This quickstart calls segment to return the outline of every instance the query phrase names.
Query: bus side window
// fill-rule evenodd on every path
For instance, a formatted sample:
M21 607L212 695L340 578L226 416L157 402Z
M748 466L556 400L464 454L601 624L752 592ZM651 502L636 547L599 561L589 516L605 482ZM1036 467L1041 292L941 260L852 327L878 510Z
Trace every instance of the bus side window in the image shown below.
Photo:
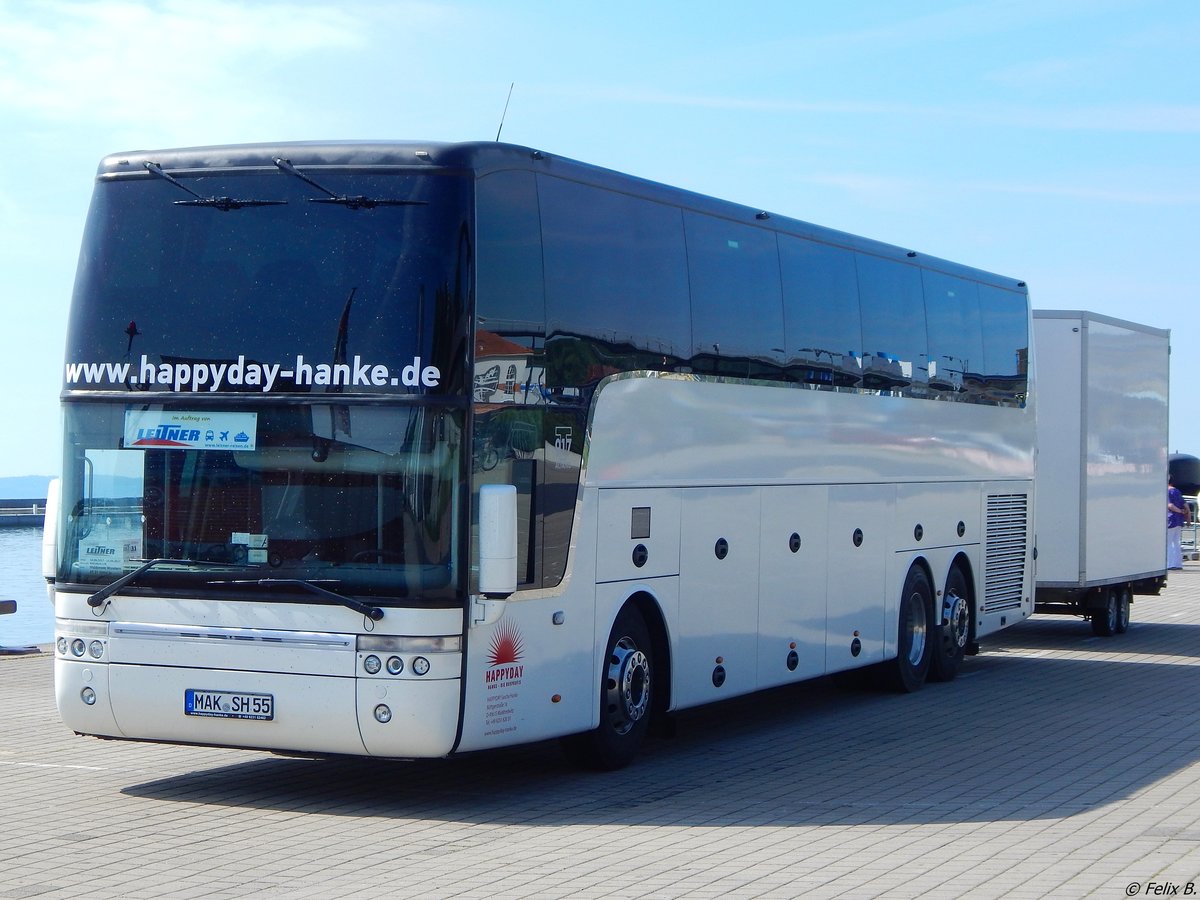
M779 246L786 325L785 346L789 380L826 387L855 387L861 382L862 330L854 255L850 250L786 235L779 235Z
M868 388L917 395L924 394L928 380L926 322L920 268L865 253L857 253L856 258L863 326L863 384Z
M982 372L984 387L992 401L1004 405L1023 405L1027 387L1029 346L1027 300L1024 294L988 285L980 285L979 290L981 319L984 347L984 364Z
M687 265L681 214L678 208L544 175L537 181L542 220L548 326L547 345L547 386L553 391L576 388L587 394L606 376L633 370L675 371L686 358L691 341Z
M685 216L692 308L692 366L697 373L752 379L783 380L784 336L782 297L777 240L772 231L688 211Z
M526 589L541 587L544 550L540 533L544 512L537 505L543 495L545 388L545 319L540 218L535 177L530 172L502 171L481 178L476 185L478 283L472 395L476 413L472 449L472 471L475 484L496 483L517 486L517 586Z
M922 274L929 343L929 384L940 396L951 398L962 396L970 398L968 392L978 381L967 374L979 371L984 362L984 349L979 307L979 294L977 283L926 269Z

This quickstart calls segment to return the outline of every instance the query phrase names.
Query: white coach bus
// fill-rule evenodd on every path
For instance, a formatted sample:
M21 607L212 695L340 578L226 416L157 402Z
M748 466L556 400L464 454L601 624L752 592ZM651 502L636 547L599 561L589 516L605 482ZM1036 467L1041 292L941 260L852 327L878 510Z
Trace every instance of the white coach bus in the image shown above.
M65 451L48 574L55 600L57 705L68 728L92 736L315 753L428 758L560 736L574 759L604 769L629 763L650 726L674 711L827 674L863 669L905 692L953 676L977 639L1032 614L1034 420L1028 295L1023 282L516 146L395 142L251 145L115 154L100 163L72 303L64 373Z

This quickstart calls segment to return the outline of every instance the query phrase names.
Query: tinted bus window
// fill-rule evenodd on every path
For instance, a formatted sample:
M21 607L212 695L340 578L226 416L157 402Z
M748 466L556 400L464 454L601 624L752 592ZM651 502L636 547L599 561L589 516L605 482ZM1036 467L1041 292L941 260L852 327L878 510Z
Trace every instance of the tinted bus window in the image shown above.
M463 345L471 270L469 223L471 181L455 176L329 171L322 174L322 183L334 192L406 201L408 205L383 205L369 210L309 202L315 190L300 179L282 174L220 172L183 180L200 194L271 201L271 205L222 211L178 203L186 195L164 179L134 178L98 184L83 243L67 344L68 363L129 361L128 381L85 386L91 389L128 390L178 389L164 380L164 365L207 363L229 366L252 361L279 373L269 386L224 379L220 391L413 394L413 386L401 378L405 366L435 366L440 373L435 386L418 388L420 393L453 394L463 391ZM338 375L385 366L391 377Z
M540 220L534 176L528 172L500 172L481 179L476 187L478 283L477 294L478 328L527 346L544 339L545 321Z
M1023 402L1026 389L1029 346L1027 300L1024 294L988 285L979 285L980 309L984 348L984 367L982 375L987 395L993 401L1008 404Z
M920 270L914 266L861 253L856 255L862 313L863 337L863 384L867 388L908 392L925 386L927 379L925 312Z
M925 301L929 350L929 384L934 390L951 395L961 395L967 391L967 373L978 369L982 364L984 355L978 296L978 285L974 282L937 272L927 270L922 273Z
M662 204L551 177L539 176L538 183L542 223L548 321L547 374L549 389L592 388L606 375L637 369L674 371L687 354L690 343L687 270L680 210Z
M791 380L834 387L857 385L861 379L862 333L854 255L851 251L781 234L778 238L785 313L785 343L788 375Z
M545 377L545 315L540 218L534 174L514 171L491 174L477 182L477 211L478 273L473 392L474 410L472 469L476 483L505 483L517 486L517 537L518 587L541 588L544 579L557 584L566 566L566 541L549 537L570 532L570 517L578 475L579 450L556 455L558 465L546 466L547 448L555 446L555 433L582 433L580 410L551 403Z
M685 216L692 298L694 371L701 373L741 377L780 379L783 375L784 343L782 299L776 238L772 232L722 219L687 212Z

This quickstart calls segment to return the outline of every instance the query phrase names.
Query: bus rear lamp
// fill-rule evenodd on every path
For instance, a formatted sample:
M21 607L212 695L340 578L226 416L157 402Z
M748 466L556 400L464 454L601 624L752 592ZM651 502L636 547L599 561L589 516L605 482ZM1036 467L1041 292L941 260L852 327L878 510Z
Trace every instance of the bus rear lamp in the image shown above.
M80 696L85 705L91 706L95 705L97 698L96 694L93 688L89 687L84 687L81 691Z
M374 716L377 722L381 724L387 724L392 719L392 713L389 707L384 704L378 704L374 710Z
M378 656L373 654L366 657L363 662L364 669L369 674L373 675L379 673L382 667L382 662Z

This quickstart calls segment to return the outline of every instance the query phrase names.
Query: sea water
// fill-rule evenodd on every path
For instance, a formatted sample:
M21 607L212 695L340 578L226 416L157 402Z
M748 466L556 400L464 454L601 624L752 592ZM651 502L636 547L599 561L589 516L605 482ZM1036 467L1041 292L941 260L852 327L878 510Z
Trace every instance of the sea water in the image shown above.
M0 649L53 643L54 635L54 616L41 569L42 527L9 527L0 527L0 600L15 600L17 605L16 614L0 615Z

